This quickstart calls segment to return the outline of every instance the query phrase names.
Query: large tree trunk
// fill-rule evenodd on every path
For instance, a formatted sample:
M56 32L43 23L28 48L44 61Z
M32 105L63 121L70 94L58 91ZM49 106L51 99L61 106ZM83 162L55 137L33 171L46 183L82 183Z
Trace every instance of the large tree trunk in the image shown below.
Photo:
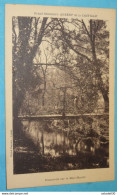
M13 47L13 103L14 101L13 108L13 112L14 118L17 118L20 109L24 99L26 90L28 90L34 82L33 79L32 70L33 60L36 54L38 48L42 41L42 39L44 35L45 27L47 21L47 17L42 20L42 22L38 36L35 44L34 47L30 47L29 44L30 36L32 29L32 18L30 17L19 17L17 18L18 20L19 34L18 43L17 47ZM18 48L18 52L17 53L16 48Z
M109 96L108 95L109 89L105 89L105 88L101 75L100 71L98 66L99 66L97 62L94 63L96 63L98 68L97 69L96 77L97 77L98 82L97 87L101 93L103 97L105 109L104 108L104 112L107 112L105 113L109 112Z
M108 91L103 89L101 89L101 91L104 101L105 107L105 111L104 109L105 113L107 113L109 112L109 102Z
M90 34L89 38L90 36L90 41L92 52L93 65L95 68L95 73L97 82L98 80L97 87L101 92L104 100L105 108L105 112L109 112L109 103L108 90L105 89L104 84L102 78L100 64L98 61L95 48L95 28L93 28L93 22L94 21L90 20Z
M35 46L31 48L29 45L30 36L32 29L32 18L30 17L17 17L19 30L19 35L16 43L16 39L15 37L14 46L12 51L13 63L13 81L12 79L13 85L13 131L14 135L19 136L22 128L22 126L21 122L18 118L19 112L22 106L23 101L25 97L26 91L30 88L33 83L35 83L33 80L32 70L33 60L36 54L38 48L42 41L43 36L45 29L47 18L44 18L41 25L40 29ZM15 29L16 28L13 28L13 33Z

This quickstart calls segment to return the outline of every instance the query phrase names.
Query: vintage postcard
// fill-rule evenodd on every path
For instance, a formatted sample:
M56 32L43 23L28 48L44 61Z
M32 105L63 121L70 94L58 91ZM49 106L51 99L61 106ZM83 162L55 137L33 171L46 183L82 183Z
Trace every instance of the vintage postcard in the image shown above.
M6 155L7 185L7 189L66 184L114 180L114 88L115 45L115 9L109 9L87 8L29 5L18 5L6 4L5 9L5 79L6 101Z

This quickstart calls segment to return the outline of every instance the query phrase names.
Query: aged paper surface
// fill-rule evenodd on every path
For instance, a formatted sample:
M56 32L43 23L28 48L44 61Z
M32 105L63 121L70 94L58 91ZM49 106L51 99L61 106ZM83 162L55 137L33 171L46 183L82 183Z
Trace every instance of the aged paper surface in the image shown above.
M114 180L114 85L115 47L115 10L109 9L88 8L66 7L57 7L33 5L14 5L6 4L5 11L5 76L6 110L6 155L7 185L7 189L66 184Z

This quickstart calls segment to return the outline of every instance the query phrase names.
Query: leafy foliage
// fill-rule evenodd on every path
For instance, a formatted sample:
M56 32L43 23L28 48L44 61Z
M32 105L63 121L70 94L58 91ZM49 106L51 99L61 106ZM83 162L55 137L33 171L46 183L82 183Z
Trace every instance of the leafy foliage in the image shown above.
M108 77L109 71L109 38L108 21L98 20L93 20L85 21L77 19L51 18L18 17L13 17L12 25L13 23L13 85L14 107L14 115L23 114L64 114L82 113L100 112L97 107L103 107L99 110L108 112L109 106L109 81ZM99 97L101 100L101 105L99 102Z

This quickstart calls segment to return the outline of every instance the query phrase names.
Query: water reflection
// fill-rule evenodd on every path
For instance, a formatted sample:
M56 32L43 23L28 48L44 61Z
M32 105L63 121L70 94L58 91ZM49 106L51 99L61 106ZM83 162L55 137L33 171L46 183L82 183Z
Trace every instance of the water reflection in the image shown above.
M55 120L52 122L48 121L48 123L46 120L46 124L43 120L42 122L38 121L22 121L23 127L23 131L25 132L26 136L32 139L33 143L37 146L38 150L39 153L43 155L49 155L53 157L56 157L64 155L69 155L74 156L78 154L78 152L92 153L93 155L95 152L95 150L98 145L98 144L97 140L95 145L91 138L87 138L79 140L78 134L75 134L76 132L73 131L74 134L72 135L72 133L70 134L68 127L64 121L58 121L59 125L57 127L57 121ZM62 127L62 128L59 127L63 126ZM64 126L62 125L65 124ZM66 129L65 127L66 125Z
M46 119L46 121L42 120L43 121L33 120L22 120L22 122L20 134L17 133L14 140L14 173L24 173L56 171L71 170L87 169L94 168L104 168L109 167L109 141L108 118L109 117L96 117L89 120L89 117L84 117L76 119L52 120Z

